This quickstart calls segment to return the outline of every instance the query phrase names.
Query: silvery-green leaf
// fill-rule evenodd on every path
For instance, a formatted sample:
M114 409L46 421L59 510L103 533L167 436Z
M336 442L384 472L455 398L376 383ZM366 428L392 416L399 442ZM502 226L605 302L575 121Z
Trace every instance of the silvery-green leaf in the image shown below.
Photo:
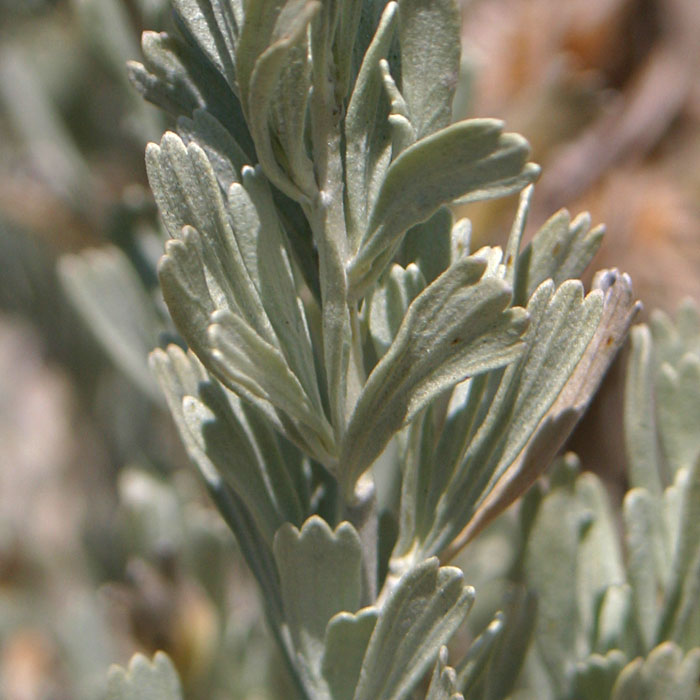
M538 168L525 164L530 148L521 136L502 133L502 123L496 120L480 119L459 122L424 138L405 150L390 166L373 205L365 233L355 256L348 267L348 274L353 297L360 297L371 283L379 276L408 228L427 219L443 205L460 197L475 201L516 191L528 184L537 176Z
M413 300L426 286L425 280L419 268L413 264L409 264L405 269L398 265L394 265L381 284L374 291L370 300L369 317L369 330L377 357L381 358L394 340L408 307Z
M219 310L212 315L208 332L212 365L221 379L235 391L240 387L267 401L301 423L314 433L322 454L333 452L333 432L325 417L317 411L316 407L301 385L298 378L291 370L280 350L267 342L241 318L225 310Z
M461 546L536 478L537 471L531 471L548 452L556 451L581 412L571 406L556 414L552 410L595 333L602 314L601 292L594 292L584 298L581 283L569 281L555 291L552 281L542 284L530 300L527 308L531 321L524 338L526 348L521 358L504 372L474 383L462 407L454 412L446 424L427 478L429 484L419 520L427 547L443 547L456 537L459 528L465 528L453 544L452 551ZM547 439L538 436L539 430L547 433Z
M691 469L683 469L678 472L677 483L680 489L679 518L674 552L657 639L666 639L668 634L674 631L675 621L678 615L683 586L688 575L695 575L693 564L700 555L700 494L700 459L698 459Z
M146 155L149 180L166 227L173 238L182 238L182 243L189 248L195 245L195 238L199 239L200 266L206 269L206 280L215 308L228 308L239 314L269 342L274 342L274 335L258 294L243 263L240 251L228 218L223 197L213 170L203 149L193 143L186 147L178 136L169 132L164 135L160 147L150 143ZM192 226L200 233L197 237L193 232L186 226ZM200 296L196 303L203 304L205 297ZM166 295L171 310L178 305L176 301L171 305ZM171 281L174 287L180 282L176 279ZM191 345L193 340L185 336Z
M643 487L652 494L659 495L662 489L662 475L657 432L654 398L653 348L651 335L647 326L640 325L633 328L631 332L631 353L627 366L624 401L624 428L625 446L630 484L634 487Z
M125 255L114 246L62 257L59 263L60 279L70 298L88 322L90 328L114 362L137 386L153 399L160 400L161 396L147 367L147 355L158 343L158 336L164 326L157 316L154 302L149 296Z
M391 346L369 376L351 417L342 448L341 463L343 467L342 481L345 488L349 488L377 457L394 434L442 392L468 376L502 366L517 357L522 351L520 338L527 324L527 317L523 309L507 309L510 301L510 289L499 279L482 277L487 265L483 258L469 257L458 261L413 300Z
M233 137L209 111L202 109L195 109L192 119L180 116L177 123L177 130L185 145L195 143L203 149L215 173L218 182L223 192L227 191L231 184L240 181L240 174L243 167L250 163L250 158L243 150Z
M441 645L447 642L466 617L474 598L474 589L464 585L462 571L452 567L440 567L437 558L431 558L412 569L400 579L384 604L368 645L353 700L387 700L407 697L433 662Z
M645 659L637 658L623 668L612 690L612 700L637 700L641 698L648 700L694 700L697 696L697 681L700 670L700 648L691 649L684 657L682 650L673 643L667 642L656 647Z
M599 637L612 634L603 629L605 625L600 622L601 597L614 586L621 585L626 582L622 554L618 542L618 528L611 511L607 492L602 482L592 474L584 473L576 481L576 496L580 505L587 513L591 520L579 545L577 567L577 581L578 609L581 627L588 639L594 639L597 631ZM617 635L618 629L613 632Z
M448 665L448 648L444 646L440 648L437 660L435 664L431 680L425 700L464 700L463 695L458 692L455 670Z
M374 606L362 609L354 614L343 612L335 614L327 624L322 663L322 671L329 688L331 700L352 700L359 677L361 667L368 643L377 621L378 611Z
M666 546L659 503L646 489L634 488L626 494L623 505L625 540L627 552L627 574L632 585L633 600L637 623L645 649L650 650L653 645L658 624L659 612L658 600L663 593L670 566L671 554Z
M395 32L398 8L396 2L388 2L384 10L375 34L363 59L348 106L345 120L346 162L347 225L350 249L355 251L365 233L370 210L388 166L391 155L391 130L384 116L389 110L388 101L384 92L380 64L381 59L386 58Z
M182 700L183 696L177 672L170 659L164 652L158 651L151 661L141 654L136 654L132 657L126 670L118 666L112 666L109 671L106 700Z
M250 77L247 106L249 123L261 165L269 179L283 192L293 199L307 203L315 196L316 188L312 164L305 152L304 129L308 94L311 82L308 67L307 29L312 19L321 8L321 4L315 0L292 0L285 5L278 18L270 37L271 43L256 60ZM275 129L278 142L284 149L289 169L287 173L279 164L279 157L274 148L271 127Z
M514 293L515 303L524 303L544 280L552 278L557 285L568 279L578 278L588 265L599 248L605 231L602 226L590 228L591 220L589 214L581 214L572 221L567 210L562 210L549 219L535 235L533 239L522 251L518 257L515 272Z
M658 426L660 432L663 452L671 474L675 474L680 468L691 466L700 455L700 432L698 428L700 413L700 354L687 353L681 357L677 365L673 366L668 363L662 364L659 371L656 387Z
M480 680L484 675L496 647L506 628L506 620L504 614L499 611L489 625L471 643L465 655L458 665L456 687L469 699L471 690L475 690Z
M280 578L285 619L295 648L303 660L304 668L302 674L309 688L323 688L322 669L326 628L333 617L342 612L356 613L360 606L362 591L362 549L358 534L349 522L342 523L333 531L325 521L317 516L311 516L299 530L290 524L284 525L275 536L273 550Z
M228 199L231 221L245 265L253 282L256 286L261 300L288 364L298 378L320 415L323 411L314 364L313 352L310 335L303 306L298 296L291 266L287 252L286 240L277 217L269 186L258 170L247 167L242 170L242 186L234 183L229 190Z
M197 397L207 384L215 391L226 393L226 389L214 384L204 368L192 354L187 354L176 346L172 345L165 351L159 349L152 352L150 358L151 367L163 391L189 457L198 468L212 497L227 523L233 531L244 555L263 592L267 612L274 627L280 624L282 617L282 605L275 565L270 544L262 535L246 503L226 483L202 447L201 440L190 432L191 423L184 413L184 397ZM269 439L270 430L266 428L263 432L265 439ZM260 451L267 459L270 449ZM285 461L285 467L289 470L292 466L290 461ZM230 401L237 401L236 397L229 396ZM265 463L264 468L272 468L270 464Z
M585 659L576 663L573 674L572 683L572 696L578 700L600 700L610 697L613 686L620 672L627 661L625 654L619 650L612 650L605 655L593 654Z
M575 366L553 403L542 419L542 427L551 432L550 451L555 444L554 439L563 440L587 406L620 347L640 306L634 299L631 281L626 274L620 274L616 269L598 273L594 279L593 290L587 298L603 297L603 307L593 334L584 336L590 339L582 355L577 356ZM451 546L449 554L463 544L509 504L533 482L536 474L531 461L525 459L525 469L517 459L500 476L490 477L497 481L465 529ZM530 439L535 444L540 436L536 433ZM525 446L522 454L527 454L529 447ZM540 443L539 449L547 447Z
M583 523L581 509L576 499L573 485L563 485L551 490L541 502L526 546L525 567L528 581L538 596L538 605L535 642L553 682L557 697L565 697L568 685L569 665L576 655L577 636L579 632L576 593L577 553Z
M452 250L453 218L448 208L442 207L430 219L409 229L404 238L396 260L405 266L412 262L418 265L427 282L431 282L445 270L453 259Z
M419 139L447 126L451 122L453 96L458 81L460 62L460 34L461 24L459 10L454 0L399 0L399 40L401 48L401 91L407 103L411 123Z
M232 133L245 152L254 158L255 152L239 101L226 82L224 78L195 47L177 38L164 33L144 32L142 39L142 49L144 56L144 65L130 60L127 65L129 78L144 98L160 107L174 116L191 116L197 108L205 109Z
M603 292L603 313L598 315L593 335L583 336L588 342L582 355L574 355L575 366L565 377L565 383L556 388L559 393L542 418L541 429L549 434L548 441L536 431L530 438L530 444L524 446L519 459L492 472L482 470L482 474L492 473L491 480L485 492L485 497L476 513L463 515L461 521L468 524L446 551L446 555L451 556L530 485L536 477L537 471L533 469L533 457L553 456L552 450L556 451L588 404L624 339L640 304L634 302L630 278L614 270L599 273L594 280L594 290L586 299L593 299ZM587 326L590 331L595 314L580 327ZM472 498L464 498L468 509ZM575 342L583 339L575 333ZM515 372L519 369L515 365L511 371ZM504 466L510 461L502 460ZM443 542L446 536L443 528Z
M224 3L207 0L174 0L173 4L180 20L186 28L187 33L192 37L200 49L225 79L231 89L236 90L236 71L234 54L242 18L242 3L237 1Z

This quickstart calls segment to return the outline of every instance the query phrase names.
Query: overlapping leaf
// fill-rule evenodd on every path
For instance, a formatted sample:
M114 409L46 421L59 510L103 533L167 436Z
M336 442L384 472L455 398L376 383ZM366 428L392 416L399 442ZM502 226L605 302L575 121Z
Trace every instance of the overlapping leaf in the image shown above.
M358 249L348 268L351 296L360 297L381 273L408 228L427 219L444 204L460 198L464 201L474 201L516 192L534 180L539 171L535 165L526 163L530 147L520 135L502 133L502 123L495 120L479 119L456 123L424 138L405 150L390 166L379 190Z
M322 669L326 629L333 616L343 612L354 613L360 608L362 597L362 549L358 534L348 522L341 523L333 532L327 522L314 515L299 530L289 524L284 525L275 536L274 555L279 573L286 623L295 649L302 659L302 675L308 690L319 694L324 687Z
M452 567L439 567L438 559L432 558L417 566L402 577L384 604L369 642L353 700L382 700L406 698L434 661L441 646L446 643L465 618L473 602L474 590L464 585L461 571Z
M520 309L507 309L510 302L510 288L499 279L483 276L488 263L485 259L474 256L458 261L418 296L409 307L394 341L368 378L349 423L342 450L341 463L343 468L342 481L345 488L351 488L357 479L371 464L385 447L392 435L408 422L441 393L472 374L477 374L503 365L519 356L522 350L520 340L527 323L527 315Z

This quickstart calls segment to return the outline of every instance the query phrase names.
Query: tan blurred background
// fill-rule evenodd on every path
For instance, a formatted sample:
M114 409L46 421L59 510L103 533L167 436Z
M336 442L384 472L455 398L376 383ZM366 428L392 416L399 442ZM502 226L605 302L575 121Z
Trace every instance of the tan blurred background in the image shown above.
M143 28L165 29L172 21L163 0L0 0L0 696L9 700L88 698L109 661L124 661L134 649L167 648L187 671L190 697L228 697L221 689L234 686L234 697L266 698L259 671L270 663L250 586L232 584L233 595L207 589L187 565L205 540L213 552L204 567L216 562L229 577L241 567L227 540L188 468L162 406L121 372L77 314L58 279L54 265L59 255L95 246L115 245L139 268L145 287L151 284L143 241L157 237L156 215L144 181L143 146L160 133L168 121L142 102L125 81L124 61L139 56L138 37ZM606 222L608 234L594 267L616 266L630 273L647 311L657 307L673 312L682 296L700 297L700 2L687 0L471 0L464 9L464 74L456 107L457 116L496 116L527 137L544 172L535 190L530 233L559 207L590 211L594 223ZM619 416L620 367L572 445L583 453L583 465L607 475L620 489L623 470ZM468 208L478 243L503 241L509 228L515 201ZM139 508L154 509L163 509L161 530L135 533L124 525ZM223 644L241 663L231 671L211 673ZM172 613L185 598L194 618L185 620ZM238 624L217 625L221 609Z

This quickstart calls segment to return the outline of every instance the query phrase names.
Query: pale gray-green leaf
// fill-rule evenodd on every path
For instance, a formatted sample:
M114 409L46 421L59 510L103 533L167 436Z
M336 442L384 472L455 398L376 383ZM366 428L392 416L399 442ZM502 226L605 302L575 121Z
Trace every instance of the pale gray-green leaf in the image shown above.
M345 138L346 142L345 163L346 190L348 205L346 216L350 249L355 251L366 231L368 215L391 158L391 132L387 119L389 105L384 90L379 61L387 56L395 32L398 8L396 2L388 2L385 8L373 39L363 59L348 106L345 121Z
M396 700L407 697L433 662L441 645L447 642L467 615L474 599L474 589L464 585L462 571L452 567L440 567L437 558L431 558L411 570L401 578L383 606L366 652L354 700Z
M664 590L671 561L671 554L666 547L660 503L647 490L640 488L634 488L627 493L623 505L623 512L625 528L625 540L627 551L627 574L632 585L634 607L638 626L646 650L652 649L658 624L659 612L658 601Z
M325 521L317 516L311 516L299 530L289 524L284 525L275 536L273 550L280 577L285 619L295 648L303 658L307 683L322 687L322 667L326 628L333 617L342 612L356 613L360 606L362 591L362 549L358 534L349 522L342 523L333 531Z
M331 700L352 700L359 677L367 646L377 621L378 613L377 608L371 607L362 609L355 614L344 612L338 613L332 617L327 626L322 663L322 671L329 688Z
M496 120L479 119L459 122L424 138L405 150L389 167L372 209L365 233L355 256L348 267L348 275L353 296L359 297L379 275L407 229L427 219L444 204L468 195L472 201L505 194L503 188L516 191L528 184L536 177L538 171L525 166L530 147L521 136L502 133L502 123Z
M115 665L109 669L106 700L182 700L183 694L177 672L170 659L164 652L157 652L151 661L141 654L135 654L131 659L127 670Z
M499 611L491 622L470 645L465 655L457 667L457 679L456 686L468 699L470 691L476 690L481 679L484 675L494 652L495 648L506 629L506 622L504 614Z
M312 199L316 191L312 164L305 152L304 141L304 126L308 93L311 84L308 66L307 30L312 19L322 6L317 0L294 1L287 3L278 18L271 36L272 42L256 60L250 78L247 106L249 123L261 166L270 180L283 192L295 200L307 203ZM290 172L285 172L274 149L271 127L275 128L278 141L285 150Z
M662 476L654 401L654 378L652 337L647 326L635 326L631 332L631 353L627 366L624 401L624 434L630 484L634 487L642 487L655 496L660 495L662 488Z
M637 658L622 670L612 691L612 700L673 700L695 700L697 696L697 681L700 670L700 649L692 649L684 656L682 650L673 643L667 642L656 647L646 659Z
M561 210L547 221L535 235L533 239L518 256L515 269L514 296L517 303L524 303L544 280L552 278L557 285L568 279L578 278L588 265L599 248L604 234L604 228L600 226L590 229L591 220L589 214L581 214L572 221L567 210Z
M419 139L447 126L451 122L453 96L458 80L460 64L460 32L461 24L459 10L454 0L399 0L399 39L401 50L401 91L406 101L412 126Z
M585 659L576 663L573 674L572 683L572 696L578 700L600 700L611 697L612 689L620 672L627 661L625 654L619 650L613 650L604 655L593 654Z
M382 283L373 292L369 306L369 330L377 357L381 358L394 340L408 307L413 300L426 286L425 280L419 268L413 264L409 264L405 269L398 265L394 265Z
M396 432L441 393L468 376L502 366L520 355L522 350L520 338L527 324L527 316L523 309L507 309L510 301L510 289L499 279L482 277L487 262L476 256L458 261L414 299L391 346L369 376L350 420L342 449L343 483L346 489L352 486L360 475L370 466Z

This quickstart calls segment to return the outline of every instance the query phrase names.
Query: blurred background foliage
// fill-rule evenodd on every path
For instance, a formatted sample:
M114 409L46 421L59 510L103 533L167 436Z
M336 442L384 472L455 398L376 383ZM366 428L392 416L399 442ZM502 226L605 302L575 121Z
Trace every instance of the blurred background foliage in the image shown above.
M134 651L166 650L176 662L190 698L286 698L279 662L262 623L256 594L230 535L205 498L145 367L145 351L172 335L152 271L163 244L143 165L144 144L168 127L167 118L143 102L127 82L125 62L140 55L138 36L143 29L168 30L173 22L165 0L0 0L0 694L8 700L94 698L109 662L125 663ZM464 67L455 116L496 116L529 139L544 173L535 190L532 230L560 207L591 212L594 223L606 222L609 234L593 267L616 266L630 272L646 309L674 311L683 296L700 297L700 4L693 0L473 0L464 6ZM603 474L615 495L625 487L620 412L620 369L613 369L606 387L571 443L584 465ZM469 206L476 244L504 241L516 202ZM501 551L495 537L476 563L485 581L508 568L512 551ZM484 621L499 602L483 601Z

